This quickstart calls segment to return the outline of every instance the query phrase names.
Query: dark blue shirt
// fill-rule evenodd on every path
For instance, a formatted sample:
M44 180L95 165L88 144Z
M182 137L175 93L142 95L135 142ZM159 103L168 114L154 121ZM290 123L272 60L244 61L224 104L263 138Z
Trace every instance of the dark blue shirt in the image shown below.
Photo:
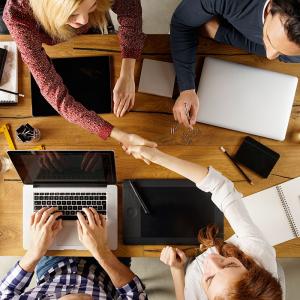
M216 34L215 39L219 42L229 44L260 56L266 56L266 53L263 41L263 10L267 0L183 0L179 5L174 13L171 23L171 44L173 61L175 65L178 83L180 91L191 89L195 89L195 73L196 51L198 43L199 33L199 27L209 21L213 16L217 16L221 20L221 24ZM285 56L281 55L278 60L285 62L300 62L300 57Z

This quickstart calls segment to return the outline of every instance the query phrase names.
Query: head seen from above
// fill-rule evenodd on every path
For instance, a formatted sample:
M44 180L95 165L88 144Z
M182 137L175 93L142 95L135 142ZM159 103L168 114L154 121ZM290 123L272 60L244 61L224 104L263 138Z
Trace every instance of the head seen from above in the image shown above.
M206 258L203 265L203 276L201 284L209 300L224 300L258 299L282 300L282 291L279 282L267 271L256 263L252 258L248 256L235 246L231 244L224 243L223 240L216 238L218 231L215 226L209 226L206 230L199 233L199 240L201 244L200 249L202 251L214 246L217 248L219 254L209 254Z
M103 32L105 31L106 23L106 19L105 15L111 6L111 0L29 0L35 18L45 31L54 39L60 41L67 40L76 34L76 30L86 25L89 25L94 28L98 28Z
M271 60L276 59L279 55L296 56L300 55L300 0L271 0L267 7L265 14L265 21L263 31L263 39L266 50L267 58Z

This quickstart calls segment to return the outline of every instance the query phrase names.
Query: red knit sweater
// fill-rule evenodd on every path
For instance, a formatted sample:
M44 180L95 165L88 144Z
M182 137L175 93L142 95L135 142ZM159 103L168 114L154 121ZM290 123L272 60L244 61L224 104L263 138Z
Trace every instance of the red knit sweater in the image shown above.
M27 65L36 81L44 97L60 115L70 122L78 125L99 136L104 139L110 136L113 126L100 117L94 111L89 111L80 103L75 100L69 93L67 88L64 84L62 79L55 69L42 46L42 43L53 45L57 43L43 30L34 17L28 0L8 0L5 7L4 12L3 19L8 28L11 35L15 41L21 54L23 60ZM142 12L140 0L115 0L112 9L118 16L118 20L120 24L119 33L119 37L121 49L121 54L123 58L138 58L142 52L145 36L142 31ZM89 30L88 26L84 26L77 31L77 34L81 34Z

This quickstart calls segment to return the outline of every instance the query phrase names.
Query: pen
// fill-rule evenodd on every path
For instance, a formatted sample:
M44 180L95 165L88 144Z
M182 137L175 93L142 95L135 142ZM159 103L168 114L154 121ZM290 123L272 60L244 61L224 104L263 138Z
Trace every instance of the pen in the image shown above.
M222 146L221 145L220 149L232 162L240 172L251 185L253 185L253 182L252 181L244 172L235 161L228 153L224 147Z
M9 90L1 89L0 87L0 91L11 94L16 95L22 97L24 97L24 95L19 93L10 91Z
M140 195L133 184L132 181L129 180L129 183L132 189L140 204L143 209L145 214L150 215L150 212L144 201L142 199Z

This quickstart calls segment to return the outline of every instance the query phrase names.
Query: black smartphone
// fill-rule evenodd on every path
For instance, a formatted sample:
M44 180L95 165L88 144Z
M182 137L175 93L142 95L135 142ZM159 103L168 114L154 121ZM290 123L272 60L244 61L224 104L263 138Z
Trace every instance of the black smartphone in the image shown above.
M234 157L235 161L245 166L256 173L264 178L267 178L271 172L280 157L280 155L276 152L257 141L249 136L247 136L244 140Z

